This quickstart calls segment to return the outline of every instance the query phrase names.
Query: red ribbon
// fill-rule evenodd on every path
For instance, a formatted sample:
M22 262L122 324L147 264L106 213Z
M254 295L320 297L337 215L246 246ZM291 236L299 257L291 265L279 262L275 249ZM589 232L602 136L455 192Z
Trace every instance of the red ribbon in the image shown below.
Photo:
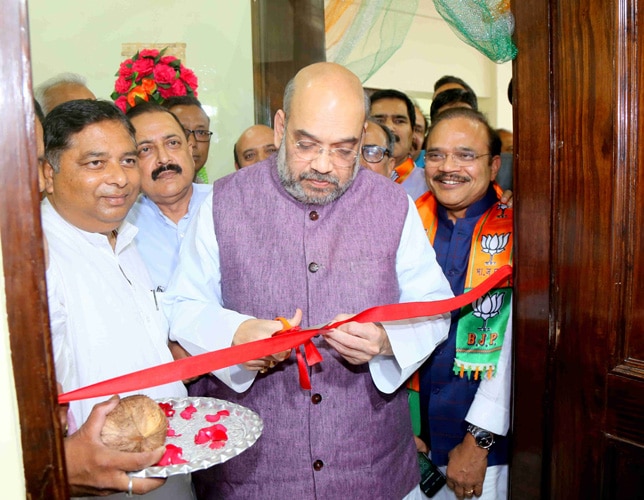
M269 338L251 342L178 360L110 379L59 395L58 400L60 404L83 399L110 396L114 394L134 391L196 377L206 373L296 348L296 356L302 356L298 346L304 345L308 365L320 362L322 358L310 339L324 331L334 329L347 322L384 322L423 317L430 317L456 310L471 303L510 277L512 273L512 266L506 265L500 268L477 287L457 297L430 302L412 302L379 306L368 309L348 319L327 325L321 329L302 329L295 327ZM303 362L299 369L302 378ZM304 381L308 378L308 369L305 374Z

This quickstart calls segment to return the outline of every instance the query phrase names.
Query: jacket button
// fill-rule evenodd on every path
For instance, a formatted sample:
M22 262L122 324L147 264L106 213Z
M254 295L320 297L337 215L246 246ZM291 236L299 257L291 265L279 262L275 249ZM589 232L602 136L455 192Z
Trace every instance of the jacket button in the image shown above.
M314 273L318 271L319 270L319 266L317 263L313 262L309 264L308 269L310 272Z
M318 404L322 401L322 397L320 394L316 393L311 396L311 400L313 404Z
M315 221L319 219L319 215L317 211L311 211L309 214L309 216L310 220Z
M321 460L317 460L313 462L313 467L315 471L319 471L323 468L324 464Z

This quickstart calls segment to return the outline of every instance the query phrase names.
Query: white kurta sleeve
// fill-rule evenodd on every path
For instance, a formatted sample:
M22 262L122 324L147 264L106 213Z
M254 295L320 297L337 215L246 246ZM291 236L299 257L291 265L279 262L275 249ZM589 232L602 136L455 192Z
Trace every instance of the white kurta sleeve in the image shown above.
M190 354L195 355L230 347L234 335L240 324L252 317L244 315L223 307L218 245L212 219L212 198L208 197L203 203L191 224L182 243L178 265L171 279L163 299L164 310L170 323L170 339L179 342ZM212 373L233 390L240 392L247 390L257 374L238 365L216 371Z
M392 393L412 375L429 356L437 346L447 338L450 324L450 314L429 318L419 318L388 323L383 323L395 356L377 356L370 361L370 371L376 387L382 392ZM448 298L453 296L450 286L435 258L435 252L429 243L416 208L413 202L409 197L409 208L402 232L401 239L396 258L396 270L400 291L400 302L431 301Z
M60 275L60 271L55 261L49 263L46 273L48 304L52 345L57 380L61 385L64 391L68 391L77 387L74 377L75 370L73 353L67 331L67 314L65 303L64 291Z

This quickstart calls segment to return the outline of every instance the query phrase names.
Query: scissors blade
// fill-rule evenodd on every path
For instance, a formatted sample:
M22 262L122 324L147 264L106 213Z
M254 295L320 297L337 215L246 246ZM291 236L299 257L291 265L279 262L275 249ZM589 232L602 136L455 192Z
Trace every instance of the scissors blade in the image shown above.
M319 324L310 326L304 329L307 330L319 330L326 329L324 328L331 324L331 322L330 322L327 322Z
M330 322L325 322L327 323L323 323L311 326L305 328L301 328L295 327L288 330L282 330L275 332L272 336L280 335L289 332L294 329L298 331L303 330L307 331L310 330L324 330L326 326L330 325L332 323Z

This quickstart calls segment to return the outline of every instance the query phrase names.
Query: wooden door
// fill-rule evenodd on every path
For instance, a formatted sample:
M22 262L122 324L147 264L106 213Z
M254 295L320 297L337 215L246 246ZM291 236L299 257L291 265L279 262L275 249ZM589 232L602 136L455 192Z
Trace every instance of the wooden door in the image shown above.
M517 0L512 3L517 23L516 40L520 52L514 66L515 180L517 211L516 322L514 444L511 478L513 499L543 498L644 498L644 230L644 172L639 144L644 144L644 105L642 39L644 2L637 0Z
M39 205L40 198L37 188L37 162L33 104L31 92L31 72L26 0L0 0L2 27L0 31L0 78L3 127L0 136L0 222L8 324L19 412L27 497L31 499L62 499L68 497L64 466L61 431L55 404L56 390L49 332ZM12 411L13 406L4 400L2 411Z

